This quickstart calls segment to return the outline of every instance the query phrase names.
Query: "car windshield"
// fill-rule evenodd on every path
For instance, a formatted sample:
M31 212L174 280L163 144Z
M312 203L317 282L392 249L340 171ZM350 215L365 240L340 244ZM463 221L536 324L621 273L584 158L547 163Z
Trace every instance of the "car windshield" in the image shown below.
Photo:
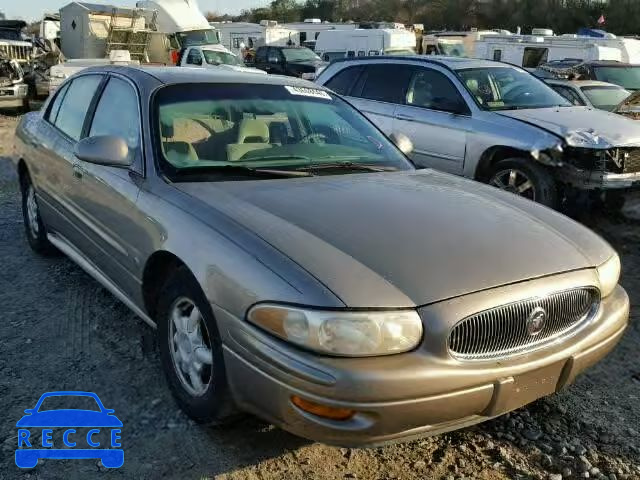
M464 45L461 40L446 40L440 39L438 41L438 45L442 54L448 56L465 57L466 53Z
M91 396L77 395L57 395L47 397L44 399L38 410L39 412L68 409L74 409L96 411L101 411L95 399Z
M599 66L595 67L594 66L595 76L597 80L618 85L629 90L640 90L640 66L616 67L608 67Z
M320 174L320 166L323 174L365 171L414 169L411 164L390 141L357 111L340 98L317 88L251 84L180 84L163 88L156 96L154 109L158 128L156 136L163 159L161 166L169 177L189 173L197 173L205 175L251 169L285 169L290 173Z
M482 109L493 111L552 107L559 106L571 106L571 103L539 79L523 70L512 67L489 67L458 70L457 74L471 95Z
M624 100L631 94L631 92L623 88L616 86L585 86L580 88L593 106L599 109L610 111L612 111Z
M23 39L20 32L19 31L14 29L0 28L0 40L20 41L24 40Z
M180 45L184 48L190 46L220 44L219 39L215 30L211 29L203 29L201 30L195 30L175 33Z
M287 62L315 61L319 61L320 59L313 51L307 48L283 48L282 52Z
M244 64L237 56L230 53L218 51L203 49L203 53L205 60L208 64L215 65L220 65L222 64L227 65L244 66Z

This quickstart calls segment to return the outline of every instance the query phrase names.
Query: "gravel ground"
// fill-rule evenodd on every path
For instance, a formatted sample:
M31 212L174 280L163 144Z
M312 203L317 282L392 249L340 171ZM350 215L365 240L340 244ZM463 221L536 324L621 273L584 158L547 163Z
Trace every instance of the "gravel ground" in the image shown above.
M168 392L160 367L153 331L66 258L41 259L29 250L23 231L17 186L13 169L5 159L0 159L0 316L0 410L0 478L105 478L334 479L553 479L640 479L640 315L640 197L633 199L621 215L607 218L598 214L581 219L608 239L621 254L624 268L622 282L632 298L632 323L618 348L565 391L490 422L460 431L408 443L372 449L335 448L300 439L251 417L223 429L197 426L180 412ZM13 456L17 441L15 423L43 392L61 389L94 391L123 422L122 439L126 462L122 468L108 472L93 460L48 460L26 473L14 467ZM10 141L16 118L0 116L0 157L11 155Z

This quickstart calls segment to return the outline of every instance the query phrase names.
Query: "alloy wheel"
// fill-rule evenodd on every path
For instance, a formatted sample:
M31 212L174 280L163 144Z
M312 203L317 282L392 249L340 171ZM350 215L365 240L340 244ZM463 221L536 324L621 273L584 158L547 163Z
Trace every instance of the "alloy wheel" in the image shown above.
M34 238L37 238L40 231L38 207L34 189L32 185L29 185L28 187L26 203L28 223L29 230L31 234Z
M534 182L530 178L528 175L521 170L513 168L508 168L510 169L501 170L495 173L488 184L493 186L530 199L531 200L536 201L536 194Z
M193 301L185 297L181 297L175 301L170 309L168 336L169 348L173 364L178 377L185 390L192 396L201 396L206 392L212 380L212 371L213 359L210 336L206 325L201 313Z

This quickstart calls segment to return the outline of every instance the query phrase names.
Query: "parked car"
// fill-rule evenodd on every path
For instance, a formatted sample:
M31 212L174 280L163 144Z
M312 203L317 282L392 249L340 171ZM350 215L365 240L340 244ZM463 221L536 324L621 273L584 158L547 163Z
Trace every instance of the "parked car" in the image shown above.
M256 68L250 68L246 66L243 60L220 45L212 46L196 46L188 47L181 53L179 66L186 67L219 68L242 72L266 74L267 73Z
M539 66L533 73L540 78L562 78L586 80L595 80L618 85L630 91L640 90L640 65L610 60L588 61L580 59L566 59L547 62Z
M575 80L553 79L546 79L546 83L558 93L574 105L579 106L586 106L611 112L615 112L618 106L631 95L631 92L618 85L602 82L590 80Z
M640 185L640 124L611 113L574 106L543 82L521 68L497 62L456 57L417 57L356 58L333 62L317 77L317 82L346 97L386 133L399 132L406 134L416 146L411 158L420 166L433 168L485 182L557 209L564 199L582 191L599 196L606 191L612 206L621 206L624 197L615 194Z
M269 73L311 79L315 77L316 69L321 68L326 65L313 51L305 47L287 46L260 46L256 51L254 61L254 66Z
M37 253L64 252L151 325L157 326L161 361L171 389L181 408L199 422L223 422L238 409L253 413L298 435L332 444L368 445L435 434L487 420L563 388L614 347L628 324L629 299L618 283L620 261L613 249L594 232L551 210L486 185L431 170L419 170L367 119L336 94L301 79L199 69L107 67L88 68L65 82L40 111L25 115L17 128L17 163L28 243ZM408 138L396 135L393 141L410 151Z
M28 111L30 107L29 96L29 87L24 81L24 71L17 61L5 58L0 52L0 109L7 107L14 108L22 108L24 111Z

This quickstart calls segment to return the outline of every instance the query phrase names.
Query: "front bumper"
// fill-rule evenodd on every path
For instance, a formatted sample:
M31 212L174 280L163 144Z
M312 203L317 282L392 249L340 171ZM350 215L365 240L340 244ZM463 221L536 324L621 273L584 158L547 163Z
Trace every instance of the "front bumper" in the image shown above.
M28 95L28 86L24 84L18 84L16 85L12 85L0 87L0 108L5 107L19 107L23 105L24 101Z
M562 181L571 185L579 189L590 190L627 190L640 188L640 172L625 173L600 172L585 170L573 169L569 171L563 172L560 176Z
M238 406L297 435L326 443L347 446L371 446L446 432L491 419L559 390L570 384L581 371L595 363L612 350L623 334L628 322L629 300L621 286L603 301L593 321L578 333L538 351L511 358L477 362L458 361L430 347L428 335L436 333L427 322L440 311L459 312L463 303L480 304L492 297L513 296L506 287L463 297L425 308L425 342L413 352L385 357L367 358L338 358L321 356L299 350L270 336L214 305L214 310L223 339L226 368L231 389ZM292 394L323 405L352 409L357 412L351 419L343 421L329 420L304 411L291 403ZM575 272L564 277L591 276L583 272ZM542 281L533 281L533 289L539 289Z

